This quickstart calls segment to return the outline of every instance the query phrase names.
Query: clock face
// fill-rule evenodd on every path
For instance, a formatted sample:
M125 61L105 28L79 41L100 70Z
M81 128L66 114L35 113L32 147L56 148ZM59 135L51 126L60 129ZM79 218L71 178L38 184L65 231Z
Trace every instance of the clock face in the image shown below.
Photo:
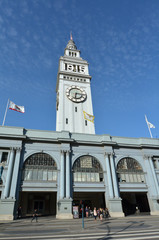
M76 86L72 86L68 88L67 87L66 94L67 96L71 101L79 103L77 102L83 102L86 98L87 95L86 94L85 90L84 90L81 88Z

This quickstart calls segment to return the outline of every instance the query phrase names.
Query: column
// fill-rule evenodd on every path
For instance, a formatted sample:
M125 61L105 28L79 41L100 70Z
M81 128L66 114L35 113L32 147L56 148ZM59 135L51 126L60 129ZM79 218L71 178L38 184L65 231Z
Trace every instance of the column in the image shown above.
M60 199L63 199L64 197L64 151L61 151L61 162L60 177Z
M0 152L0 164L1 162L2 156L2 152Z
M70 198L70 164L69 151L67 151L66 154L66 198Z
M9 195L10 187L11 183L11 179L13 170L14 162L14 149L12 149L10 155L9 163L8 168L6 180L4 192L4 198L7 198Z
M154 180L155 186L157 193L158 197L159 195L159 188L157 179L156 175L152 161L152 158L150 157L148 157L148 159L152 172Z
M108 183L109 193L110 198L113 198L113 194L114 196L113 191L112 181L111 174L110 165L109 161L109 157L107 153L105 153L106 160L106 164L107 176Z
M114 157L111 153L110 157L110 161L112 176L113 184L115 197L118 198L119 198L118 181L117 183L117 181L116 172L114 160Z
M19 148L16 150L15 161L13 172L13 177L11 182L10 195L9 197L14 198L15 198L16 194L16 191L18 180L19 167L20 163L20 157L21 149Z

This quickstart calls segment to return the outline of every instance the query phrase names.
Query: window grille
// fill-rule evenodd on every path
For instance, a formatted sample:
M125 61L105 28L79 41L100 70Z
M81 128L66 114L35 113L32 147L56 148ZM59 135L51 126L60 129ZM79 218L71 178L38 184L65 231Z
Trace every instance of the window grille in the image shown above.
M103 171L101 166L99 162L95 157L89 156L80 156L75 162L73 166L74 180L76 182L102 182L103 180Z
M135 159L128 157L120 160L117 166L118 181L121 182L139 182L145 182L145 178L143 170L141 166Z
M27 159L24 165L23 172L23 180L28 181L35 181L39 180L44 181L57 181L57 167L56 163L52 157L48 154L42 153L36 153L38 154L34 154Z

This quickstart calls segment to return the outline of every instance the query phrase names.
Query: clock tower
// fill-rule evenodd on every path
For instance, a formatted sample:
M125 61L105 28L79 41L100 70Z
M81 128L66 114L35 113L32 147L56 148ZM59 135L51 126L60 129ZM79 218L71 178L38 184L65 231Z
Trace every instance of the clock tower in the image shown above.
M66 47L64 52L64 56L60 57L59 62L59 66L57 78L56 93L57 93L56 106L56 131L62 131L62 130L79 133L84 133L95 134L94 120L93 113L92 101L90 84L91 80L91 76L89 75L88 62L80 57L80 52L77 48L71 36L71 38L68 43Z

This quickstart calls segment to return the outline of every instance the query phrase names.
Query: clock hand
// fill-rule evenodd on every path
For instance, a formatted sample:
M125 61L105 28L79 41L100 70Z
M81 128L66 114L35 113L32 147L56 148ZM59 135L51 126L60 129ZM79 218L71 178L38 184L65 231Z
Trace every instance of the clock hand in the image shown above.
M83 94L79 93L75 93L75 98L79 98L82 97Z

